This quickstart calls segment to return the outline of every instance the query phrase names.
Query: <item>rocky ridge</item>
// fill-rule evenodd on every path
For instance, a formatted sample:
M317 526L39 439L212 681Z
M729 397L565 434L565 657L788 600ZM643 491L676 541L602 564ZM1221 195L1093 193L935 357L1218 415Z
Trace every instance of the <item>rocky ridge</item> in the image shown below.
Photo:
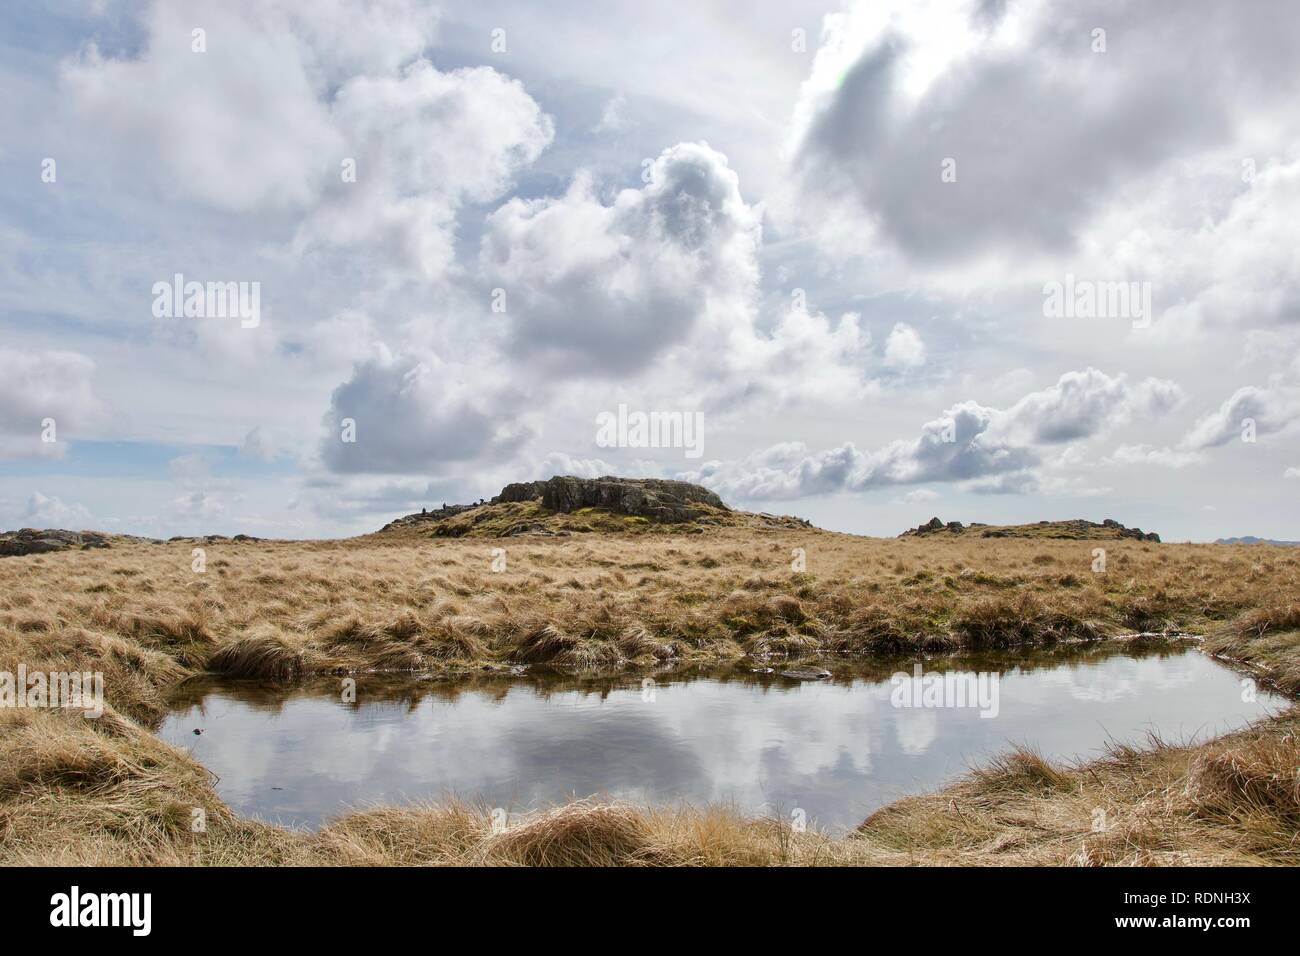
M930 521L901 533L899 537L964 536L992 538L1026 537L1031 538L1088 539L1125 539L1160 542L1160 536L1154 532L1144 532L1138 527L1129 528L1112 519L1094 522L1083 519L1056 521L1045 520L1030 524L997 526L979 523L964 525L958 521L945 522L934 516Z

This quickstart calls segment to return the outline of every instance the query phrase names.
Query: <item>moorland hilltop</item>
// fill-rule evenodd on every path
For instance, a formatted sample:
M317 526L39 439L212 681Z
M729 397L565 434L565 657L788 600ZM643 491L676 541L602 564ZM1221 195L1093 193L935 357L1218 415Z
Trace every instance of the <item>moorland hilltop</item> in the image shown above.
M923 655L936 668L946 652L1018 646L1087 648L1097 642L1189 635L1203 651L1291 698L1300 692L1300 551L1266 545L1162 544L1101 524L1108 561L1099 573L1088 538L949 532L873 538L822 531L800 520L734 511L705 489L651 481L555 478L509 486L491 501L408 516L375 533L345 540L260 541L244 537L169 540L18 532L0 564L0 673L94 671L103 673L107 710L97 721L63 710L0 707L0 864L568 863L633 864L985 864L1300 863L1300 720L1286 713L1218 741L1114 747L1102 760L1066 767L1017 749L936 793L906 798L877 812L843 840L717 807L655 809L586 801L543 811L498 835L483 812L458 803L358 810L308 834L238 817L218 797L211 776L193 757L150 734L185 680L205 674L280 682L397 672L435 688L542 668L640 673L701 667L789 669L811 660L835 681L851 679L852 660L892 664ZM206 811L206 832L189 827L194 807ZM1106 808L1108 827L1093 830L1095 808Z

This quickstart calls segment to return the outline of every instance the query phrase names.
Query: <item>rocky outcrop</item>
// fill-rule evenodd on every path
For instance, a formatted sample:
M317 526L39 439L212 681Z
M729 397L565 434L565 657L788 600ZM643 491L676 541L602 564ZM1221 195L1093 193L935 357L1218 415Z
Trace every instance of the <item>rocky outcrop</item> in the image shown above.
M110 548L108 535L98 532L88 531L76 532L60 529L40 529L25 528L0 534L0 557L19 556L63 551L73 549Z
M507 484L498 495L492 499L492 503L521 502L535 500L544 496L546 486L548 482L544 480L539 481L519 482Z
M992 526L975 522L965 527L961 522L943 522L937 516L927 522L902 533L900 537L918 536L922 537L941 534L954 535L971 535L986 538L1036 537L1074 539L1112 538L1160 542L1160 536L1153 532L1143 532L1139 527L1128 528L1113 519L1108 518L1099 523L1081 519L1061 521L1042 521L1026 525Z
M565 536L590 532L637 533L652 531L703 535L708 529L746 527L764 531L813 529L811 523L801 518L731 510L717 494L699 485L672 479L556 476L549 479L508 484L493 498L466 505L446 505L397 518L379 532L410 532L437 537L468 537Z
M930 521L920 525L916 528L904 532L900 537L907 536L921 536L946 531L961 534L965 529L961 522L955 521L946 523L937 517L933 517Z
M694 520L707 513L701 505L727 510L719 496L704 487L687 482L661 479L628 479L609 476L592 479L556 476L548 480L509 484L492 500L492 504L540 499L543 507L552 511L568 513L587 507L602 508L616 513L643 517L664 522L682 522Z

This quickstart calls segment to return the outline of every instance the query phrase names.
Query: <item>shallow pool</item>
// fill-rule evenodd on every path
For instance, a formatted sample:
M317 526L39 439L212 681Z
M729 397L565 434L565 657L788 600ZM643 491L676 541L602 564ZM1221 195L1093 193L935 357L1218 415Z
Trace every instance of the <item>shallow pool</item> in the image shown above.
M1177 742L1223 733L1284 706L1283 699L1252 690L1249 682L1185 644L1144 647L1112 644L953 658L867 664L817 662L836 671L833 680L799 681L747 668L653 677L588 678L542 674L482 675L451 681L357 677L355 701L346 700L341 678L293 686L202 680L185 684L158 733L188 751L219 777L216 790L238 813L310 828L350 807L458 797L509 814L593 794L649 803L728 803L749 814L793 815L837 833L853 827L879 806L906 795L936 788L997 751L1025 743L1051 758L1096 757L1110 740L1143 743L1149 731Z

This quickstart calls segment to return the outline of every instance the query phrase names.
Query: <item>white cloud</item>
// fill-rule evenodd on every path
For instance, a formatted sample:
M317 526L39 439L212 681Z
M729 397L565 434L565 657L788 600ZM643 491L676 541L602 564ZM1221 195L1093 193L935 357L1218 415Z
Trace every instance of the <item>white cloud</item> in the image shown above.
M600 119L594 128L593 133L620 133L629 129L633 124L626 114L627 104L625 96L621 94L615 94L606 103Z
M1003 430L1009 434L1036 442L1059 443L1091 436L1126 422L1135 415L1157 416L1166 414L1179 406L1185 399L1183 391L1176 383L1151 378L1132 387L1123 375L1112 377L1094 368L1066 373L1053 386L1027 395L1010 407L1001 423Z
M168 193L232 211L303 206L314 200L328 172L344 152L344 142L331 122L310 47L286 23L286 12L275 4L236 3L218 4L156 2L145 13L146 46L137 57L105 58L93 43L77 59L63 64L62 85L80 127L114 152L125 183L137 178L146 158L163 175L157 185ZM206 53L192 50L192 30L206 30Z
M65 351L24 351L0 348L0 459L51 457L63 457L69 439L82 436L87 429L102 425L106 418L106 408L91 387L96 363L84 355ZM53 420L52 431L44 424L48 418ZM54 438L52 442L43 441L46 434Z
M1278 381L1265 388L1247 386L1240 388L1214 411L1201 416L1176 445L1171 447L1158 447L1145 444L1128 444L1119 446L1108 458L1109 462L1126 465L1149 465L1175 469L1204 464L1209 460L1208 451L1235 441L1252 440L1282 432L1300 419L1300 389L1283 385Z
M914 328L903 323L897 323L893 328L886 342L884 364L888 367L898 369L910 369L924 364L926 352L923 341Z
M1165 407L1180 394L1174 383L1151 379L1131 386L1123 375L1113 377L1092 368L1064 374L1053 386L1028 394L1004 411L966 400L949 408L941 417L923 424L919 438L896 440L872 452L860 451L852 442L812 454L800 442L777 445L733 462L712 461L679 477L704 483L725 496L741 499L787 498L928 482L958 482L977 493L1029 493L1042 485L1035 469L1043 463L1042 447L1102 435L1139 412Z
M609 475L616 475L620 473L618 467L598 458L576 458L561 452L551 452L530 472L540 478L547 478L557 475L568 475L585 478L594 478Z
M1300 419L1300 389L1279 385L1266 388L1247 386L1240 388L1221 404L1217 410L1202 417L1183 439L1182 446L1192 450L1201 450L1222 446L1233 440L1241 440L1248 426L1247 421L1252 422L1256 438L1279 433Z
M66 503L57 496L47 496L35 490L29 498L23 517L23 522L26 526L38 528L60 528L70 530L82 530L88 528L92 521L89 511L80 504Z
M828 405L852 405L879 393L880 385L874 375L880 361L871 355L872 337L857 312L844 312L836 319L808 307L786 310L768 333L743 325L733 330L724 349L708 349L696 354L707 363L704 369L691 369L697 375L707 375L718 404L727 405L730 397L741 394L740 400L771 408L772 403L822 408Z
M331 116L345 145L341 156L355 163L355 182L343 182L341 169L332 179L321 207L300 229L296 245L304 249L318 243L361 248L403 268L433 278L446 272L453 262L455 213L466 202L485 202L505 191L517 169L532 163L553 138L553 123L519 83L486 66L443 73L421 58L396 76L357 76L348 81L334 97Z
M199 519L212 519L224 514L226 509L218 496L203 490L195 490L173 499L173 511L179 518L188 520Z
M238 214L281 210L308 217L297 228L294 249L299 253L316 246L364 247L369 258L427 278L440 276L451 266L456 212L464 204L498 197L516 170L532 162L553 138L553 125L519 83L486 66L441 72L421 55L434 38L437 17L427 4L402 0L335 0L313 5L310 14L294 3L273 1L220 3L158 2L143 15L146 45L136 56L104 57L94 44L62 65L61 82L78 130L93 138L93 147L117 164L117 182L154 186L166 194ZM191 30L205 30L206 52L193 51ZM140 177L137 171L146 165L162 177ZM355 181L344 181L344 163L351 163Z
M709 325L724 334L749 324L758 275L756 253L760 237L759 214L741 199L738 177L719 153L702 144L682 143L664 151L647 169L649 180L641 189L622 189L608 206L599 199L588 176L578 176L564 196L531 200L513 199L488 217L479 263L487 285L505 290L510 333L507 348L516 357L545 370L604 378L637 371Z

